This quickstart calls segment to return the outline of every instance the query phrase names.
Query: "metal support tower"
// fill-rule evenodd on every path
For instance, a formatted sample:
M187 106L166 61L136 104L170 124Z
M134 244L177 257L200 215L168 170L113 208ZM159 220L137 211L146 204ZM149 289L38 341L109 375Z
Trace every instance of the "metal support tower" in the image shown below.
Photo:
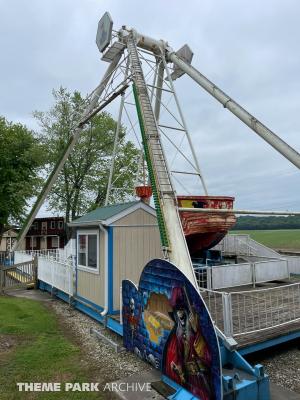
M108 182L106 195L105 202L105 206L108 205L109 201L109 197L111 192L112 184L112 180L114 171L115 161L117 153L119 141L119 137L121 126L122 116L125 100L125 93L124 91L121 95L121 99L120 104L118 118L115 136L114 143L113 152L110 169ZM126 80L128 76L129 64L129 58L127 61L125 74L125 78Z
M143 139L143 144L151 182L163 249L166 258L179 267L197 288L197 284L192 264L186 242L177 208L176 195L172 184L168 167L161 143L158 126L154 115L136 45L134 34L132 32L125 38L131 64L131 69L133 81L133 88L137 109L141 131Z

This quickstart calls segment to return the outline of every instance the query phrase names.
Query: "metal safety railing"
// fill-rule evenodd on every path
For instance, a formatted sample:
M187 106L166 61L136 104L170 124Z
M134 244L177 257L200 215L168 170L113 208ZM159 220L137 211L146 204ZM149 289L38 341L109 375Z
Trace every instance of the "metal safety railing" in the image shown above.
M225 292L202 289L201 294L216 326L223 332L226 337L233 337L259 332L297 322L300 322L300 283L296 283L277 287L262 289L258 289L247 291L239 291L229 293Z
M300 275L300 257L298 256L285 256L286 261L287 259L288 267L290 274Z
M223 298L224 293L210 290L201 290L200 288L201 294L201 295L211 315L212 319L214 323L221 331L225 333L227 329L226 328L226 321L229 319L225 316L226 312L224 314L224 303Z
M211 289L211 267L205 266L199 266L195 267L194 265L194 270L197 283L199 288L202 288Z
M213 266L194 266L195 274L198 286L205 289L222 289L232 287L237 287L245 285L253 285L254 288L257 283L279 280L290 279L289 263L287 259L264 259L259 261L236 264L228 264ZM292 260L293 266L293 270L296 271L298 263L300 264L300 257L299 260Z
M300 283L297 283L278 287L240 292L233 292L229 294L232 317L232 332L233 336L256 332L281 326L293 322L300 321Z
M248 256L256 256L272 258L281 258L282 256L277 252L252 239L248 234L227 234L224 238L219 244L214 247L214 249L219 250L226 254L232 254Z

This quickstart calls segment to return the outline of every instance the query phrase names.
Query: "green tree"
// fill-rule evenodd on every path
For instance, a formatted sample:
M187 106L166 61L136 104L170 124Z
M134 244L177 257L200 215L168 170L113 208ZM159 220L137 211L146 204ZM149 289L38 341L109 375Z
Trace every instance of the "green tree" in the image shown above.
M4 230L6 226L12 223L19 223L24 219L27 209L29 200L36 194L41 183L41 179L39 173L45 161L45 155L44 148L32 131L28 130L23 124L8 122L4 117L0 117L0 242Z
M109 173L109 168L117 123L108 113L103 112L94 116L82 131L80 137L50 193L48 200L49 209L64 213L67 222L97 206L102 206L104 203ZM48 158L47 173L51 171L63 148L68 141L84 110L88 103L88 99L83 98L77 90L71 93L63 87L53 92L55 102L52 108L47 112L35 112L34 114L42 128L41 139L48 149ZM110 202L123 201L133 192L133 186L137 168L138 151L132 142L125 140L125 128L121 127L120 139L114 178L116 186L123 190L113 190Z

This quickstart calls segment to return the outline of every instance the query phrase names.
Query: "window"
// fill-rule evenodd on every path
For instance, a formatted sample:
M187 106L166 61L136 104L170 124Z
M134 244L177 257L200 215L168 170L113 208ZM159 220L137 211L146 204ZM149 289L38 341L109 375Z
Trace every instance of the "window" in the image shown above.
M38 223L39 222L35 221L32 226L33 231L34 230L38 230Z
M99 268L98 267L98 232L96 231L84 232L78 232L77 241L77 253L78 266L82 269L87 269L94 272L98 272Z
M6 246L7 251L10 251L14 245L15 241L15 239L11 237L9 237L8 239L7 237Z
M51 243L53 248L58 248L59 246L59 237L55 236L53 237L52 237L51 241L53 242Z
M58 229L63 229L64 222L62 221L58 221Z
M31 249L38 247L37 246L37 238L32 236L31 239L31 246L30 244Z
M56 225L55 221L51 221L50 224L51 229L55 229Z
M47 221L43 221L42 224L41 228L42 230L43 231L47 231Z

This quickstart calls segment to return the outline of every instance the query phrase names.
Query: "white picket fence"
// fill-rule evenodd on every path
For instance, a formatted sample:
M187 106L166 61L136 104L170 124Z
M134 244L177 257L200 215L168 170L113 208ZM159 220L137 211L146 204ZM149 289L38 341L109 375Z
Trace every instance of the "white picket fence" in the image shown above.
M75 271L71 262L63 263L46 257L40 256L38 258L38 279L48 284L53 287L58 289L72 297L74 293Z
M25 251L15 251L14 254L14 264L19 264L25 262L30 261L34 258L32 254Z
M59 262L64 263L70 260L76 255L76 243L75 239L70 239L64 248L60 249L53 249L31 250L22 250L14 252L14 259L15 263L19 263L28 261L32 260L35 256L39 257L42 256L51 260L54 260Z
M69 295L69 296L73 296L74 292L75 270L74 264L75 256L75 239L71 239L63 249L40 250L26 251L16 251L14 254L14 263L17 264L29 261L36 257L38 258L38 279L50 285L51 287L56 288Z

